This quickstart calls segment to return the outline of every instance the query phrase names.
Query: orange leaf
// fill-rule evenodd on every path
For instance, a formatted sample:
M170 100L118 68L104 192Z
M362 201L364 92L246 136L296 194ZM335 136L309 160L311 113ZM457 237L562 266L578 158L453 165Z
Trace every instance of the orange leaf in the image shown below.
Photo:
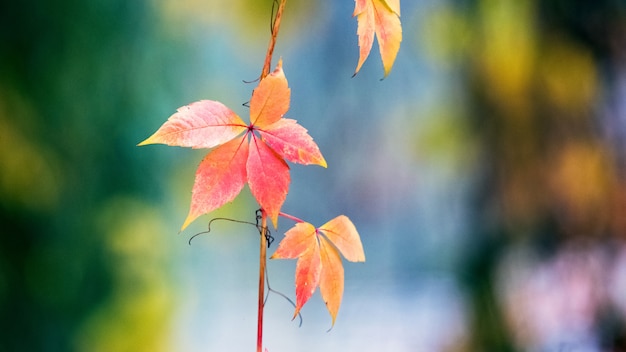
M294 316L298 314L301 308L310 298L318 285L323 299L331 316L333 326L341 303L344 287L344 270L338 250L350 261L364 261L365 259L361 242L352 222L347 217L342 215L330 221L320 228L314 228L311 224L304 222L298 223L286 233L271 259L298 259L296 267L296 310Z
M295 259L303 254L314 239L316 231L315 227L309 223L303 222L297 224L285 233L285 238L280 243L277 249L270 259Z
M262 79L257 88L253 92L250 104L250 119L252 124L258 128L263 128L279 120L288 111L290 102L290 91L286 78L282 69L282 59L274 71L263 79Z
M228 141L235 137L246 129L245 123L231 110L219 102L207 100L202 100L180 108L151 136L139 144L139 146L158 143L173 146L177 146L197 148L211 148Z
M388 75L395 61L402 39L402 31L400 19L400 9L399 0L355 0L355 9L352 15L357 17L358 26L357 31L359 47L359 58L356 69L354 74L356 75L369 55L374 39L374 35L376 35L383 64L385 77Z
M332 325L334 325L341 302L344 289L344 269L338 252L327 240L320 236L319 239L321 263L322 269L319 282L320 292L330 314L332 319Z
M385 0L386 5L395 13L399 16L400 16L400 0Z
M339 250L346 259L353 262L365 262L365 257L361 241L357 231L354 225L346 215L340 215L320 227L319 232L323 233Z
M248 159L248 144L244 137L233 140L216 148L204 158L197 169L196 176L192 192L192 200L189 213L181 229L182 232L189 224L199 216L212 211L233 200L239 193L245 184L246 180L246 162Z

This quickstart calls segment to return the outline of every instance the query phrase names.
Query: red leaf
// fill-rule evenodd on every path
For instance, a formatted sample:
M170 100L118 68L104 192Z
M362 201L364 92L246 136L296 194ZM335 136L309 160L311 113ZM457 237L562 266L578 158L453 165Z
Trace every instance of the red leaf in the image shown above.
M268 127L266 131L260 130L259 131L264 141L278 154L285 159L295 163L306 164L316 164L325 167L327 166L326 162L313 139L308 134L306 129L298 124L296 120L288 119L281 119Z
M300 256L296 266L295 276L296 298L296 306L294 314L294 318L297 316L300 310L313 294L318 286L322 269L320 253L320 249L316 239L311 242L310 247Z
M364 261L365 259L361 242L352 222L347 217L342 215L328 222L322 227L315 229L311 224L304 222L298 223L286 233L271 259L291 259L298 258L296 269L296 307L295 316L312 295L318 285L323 299L331 316L333 326L341 303L344 287L344 270L337 248L349 261Z
M285 161L281 158L261 140L253 136L252 139L247 165L248 182L252 194L260 205L267 213L275 228L277 227L278 215L287 195L290 181L289 168Z
M216 148L205 157L198 167L192 193L192 200L189 213L183 225L181 230L185 229L189 224L199 216L212 211L233 200L239 193L245 184L246 180L246 162L248 158L249 151L248 144L244 137L235 139Z
M177 146L197 148L211 148L228 141L235 137L246 129L245 123L231 110L220 102L207 100L202 100L180 108L151 136L139 144L139 146L150 144L164 144L172 146Z
M376 35L383 64L385 77L389 74L399 50L402 39L402 31L400 19L400 9L399 0L355 0L355 9L352 15L357 17L358 26L357 29L358 41L360 49L359 58L355 72L356 75L369 55L374 39L374 35Z

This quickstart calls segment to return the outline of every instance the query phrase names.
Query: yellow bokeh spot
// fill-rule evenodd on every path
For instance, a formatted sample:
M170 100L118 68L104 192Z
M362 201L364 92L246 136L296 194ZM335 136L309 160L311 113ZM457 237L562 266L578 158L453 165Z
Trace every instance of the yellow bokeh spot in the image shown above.
M50 149L36 139L29 131L28 123L37 120L36 114L28 102L21 97L15 92L0 86L0 197L12 205L38 211L51 211L57 205L62 181L59 169L58 160Z
M169 275L171 262L173 255L167 244L168 238L175 236L163 232L167 227L156 210L150 206L129 198L113 198L103 205L99 213L99 226L106 234L104 243L105 249L113 275L113 292L108 300L88 318L75 337L75 346L77 351L105 351L109 352L126 351L146 352L171 351L170 331L175 292Z

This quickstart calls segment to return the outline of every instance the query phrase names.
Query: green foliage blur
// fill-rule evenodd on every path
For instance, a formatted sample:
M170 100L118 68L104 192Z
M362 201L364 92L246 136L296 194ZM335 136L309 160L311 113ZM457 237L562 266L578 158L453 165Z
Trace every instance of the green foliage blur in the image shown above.
M169 93L166 87L170 84L164 67L173 63L171 51L177 45L156 27L154 9L145 1L39 1L5 2L0 6L0 219L0 351L154 351L163 350L172 303L170 278L167 273L168 250L164 245L161 215L156 205L162 196L163 178L157 166L168 162L138 152L132 148L147 131L146 114L167 115L153 98Z

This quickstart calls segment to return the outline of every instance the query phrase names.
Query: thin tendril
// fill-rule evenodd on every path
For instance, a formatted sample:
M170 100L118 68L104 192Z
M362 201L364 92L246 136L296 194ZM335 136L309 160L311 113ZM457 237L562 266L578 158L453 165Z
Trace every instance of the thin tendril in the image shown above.
M260 80L260 77L259 77L255 79L250 81L242 80L243 83L248 84L256 82Z
M270 26L270 32L273 36L274 32L274 26L276 18L276 5L278 4L278 0L274 0L272 3L271 15Z
M191 245L191 241L198 236L203 234L207 234L211 232L211 226L214 221L220 220L227 221L244 224L248 224L256 227L261 234L265 233L266 238L268 242L268 248L274 240L273 235L272 237L270 231L266 226L265 230L259 223L260 218L257 211L256 223L240 220L228 218L220 217L211 219L208 224L208 228L206 231L200 232L194 235L189 239L188 244Z
M269 280L268 272L266 266L265 270L266 282L268 290L268 291L266 295L263 303L264 307L269 297L270 292L272 292L280 296L286 300L296 309L296 305L289 297L282 293L271 288ZM302 316L300 312L298 312L299 323L298 327L302 327L303 320Z
M271 232L267 226L265 227L261 226L262 217L262 213L263 211L261 208L256 210L255 215L256 213L256 223L255 225L260 235L265 236L267 242L267 246L269 249L274 240L274 238L271 234Z

